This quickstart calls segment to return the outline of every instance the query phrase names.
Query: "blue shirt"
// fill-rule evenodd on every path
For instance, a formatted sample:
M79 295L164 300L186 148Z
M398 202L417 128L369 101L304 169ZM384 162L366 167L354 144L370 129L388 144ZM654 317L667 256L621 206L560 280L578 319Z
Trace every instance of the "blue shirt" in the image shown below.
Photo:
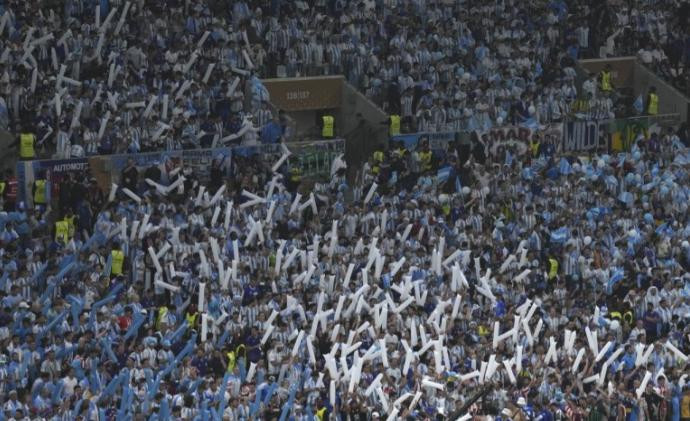
M283 130L281 126L275 122L271 121L264 126L261 132L261 143L277 143L279 139L283 134Z

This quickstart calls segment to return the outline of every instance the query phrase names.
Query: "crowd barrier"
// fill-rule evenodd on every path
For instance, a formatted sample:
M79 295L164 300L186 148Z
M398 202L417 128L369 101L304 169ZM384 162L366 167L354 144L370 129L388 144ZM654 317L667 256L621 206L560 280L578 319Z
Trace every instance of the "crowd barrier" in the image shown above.
M579 120L528 127L523 125L494 127L488 130L482 130L455 132L426 132L403 134L391 137L390 141L396 144L402 144L410 150L415 150L422 139L428 141L430 149L437 153L443 153L450 142L457 139L462 142L481 141L491 154L497 153L502 147L511 146L517 148L518 152L527 150L530 141L551 141L557 152L565 154L574 153L585 153L597 151L620 152L629 150L631 144L641 131L646 135L651 131L658 131L661 127L677 125L680 120L679 114L664 114L664 115L632 117L606 120Z
M131 154L97 155L87 157L58 160L49 159L43 160L21 161L17 163L16 173L19 184L19 198L30 206L32 201L32 188L34 180L41 178L48 180L53 187L59 185L61 180L69 174L75 174L79 176L88 175L94 178L103 191L108 191L111 182L118 179L121 172L131 159L141 172L152 166L157 166L161 171L162 182L167 182L167 171L180 164L193 169L196 177L207 178L213 161L217 160L222 169L229 175L232 171L232 167L238 159L259 156L268 161L277 161L284 152L280 144L258 144L260 145L166 151ZM288 168L298 167L305 178L326 178L330 176L330 165L336 156L344 153L345 147L344 138L311 141L289 142L287 145L292 154L287 161Z

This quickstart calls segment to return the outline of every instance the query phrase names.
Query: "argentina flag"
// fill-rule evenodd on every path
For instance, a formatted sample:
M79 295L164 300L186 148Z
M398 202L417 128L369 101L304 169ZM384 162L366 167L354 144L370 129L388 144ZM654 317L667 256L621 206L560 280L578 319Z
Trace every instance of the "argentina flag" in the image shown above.
M523 178L527 180L530 180L534 178L534 172L531 167L527 167L523 169L522 174Z
M643 99L641 93L636 99L633 104L633 108L639 113L642 113L644 105L643 104Z
M567 228L563 227L551 232L550 237L552 243L561 244L565 243L568 240L569 236L569 232Z
M611 272L611 275L607 283L606 290L607 294L611 294L616 283L620 282L624 277L624 273L623 269L618 267L614 267Z
M450 176L451 172L451 168L449 165L438 170L437 175L437 177L438 183L442 183L446 181L447 181Z

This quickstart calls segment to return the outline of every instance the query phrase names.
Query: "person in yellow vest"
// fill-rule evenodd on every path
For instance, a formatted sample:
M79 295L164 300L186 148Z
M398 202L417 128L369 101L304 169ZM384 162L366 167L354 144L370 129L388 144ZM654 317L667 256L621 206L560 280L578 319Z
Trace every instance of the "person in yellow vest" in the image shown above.
M647 114L652 115L657 115L659 110L659 97L656 92L656 88L652 85L649 90L647 101Z
M32 133L25 129L19 136L19 155L21 160L31 160L35 158L35 152L36 136Z
M246 349L244 345L240 343L235 349L225 353L228 358L227 370L230 372L234 371L235 368L241 359L245 359L244 360L246 364Z
M228 360L227 363L227 371L228 373L232 373L235 369L236 365L236 356L235 352L231 350L231 351L226 352L226 356Z
M394 114L389 116L389 133L390 137L400 135L401 131L401 120L400 115Z
M600 88L602 92L612 92L614 88L612 83L611 64L606 64L605 68L601 71L599 76L600 80Z
M73 215L71 210L68 210L66 214L63 219L67 223L68 229L68 235L69 239L73 239L75 232L75 215Z
M383 162L385 158L385 154L383 145L379 145L379 147L374 152L372 156L372 173L378 175L380 171L380 167Z
M120 248L119 244L114 244L111 253L112 258L111 273L112 276L118 276L122 274L124 266L125 258L124 252ZM161 317L160 310L159 312L159 317Z
M43 205L47 204L49 195L48 184L47 180L43 178L39 178L34 181L33 186L32 193L34 206L39 205Z
M196 329L198 317L199 313L196 311L196 307L194 304L190 304L189 309L185 315L185 318L189 329Z
M320 402L317 406L317 410L315 412L316 418L320 421L326 421L329 419L329 415L327 407L322 403L324 402Z
M69 240L69 227L67 222L63 219L55 222L55 241L63 244L67 244Z
M549 264L548 279L553 280L558 274L559 266L558 262L555 258L551 257L550 256L548 260Z
M422 148L418 154L421 168L422 172L430 171L432 167L432 153L429 147L428 142L424 142Z
M322 115L322 136L324 139L333 138L335 131L335 121L333 115Z
M533 157L537 157L538 156L540 143L539 140L538 135L534 135L532 139L529 143L530 152Z

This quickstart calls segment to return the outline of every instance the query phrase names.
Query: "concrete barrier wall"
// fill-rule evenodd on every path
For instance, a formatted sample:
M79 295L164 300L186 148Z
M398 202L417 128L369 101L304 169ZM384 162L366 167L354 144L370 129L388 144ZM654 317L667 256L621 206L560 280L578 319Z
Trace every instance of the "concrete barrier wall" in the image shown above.
M646 95L650 86L655 86L660 99L659 110L659 114L670 114L675 113L679 114L681 121L686 122L690 119L690 99L665 81L654 74L650 69L638 62L634 64L634 88L636 96L640 93Z
M612 82L615 87L620 88L634 88L634 80L635 64L637 60L633 55L625 57L602 59L579 60L580 67L588 73L593 73L597 74L604 69L606 64L611 64L612 70Z
M338 135L346 138L346 157L350 170L354 170L370 157L379 144L387 148L388 132L388 125L380 124L388 118L387 114L374 103L363 95L354 87L348 83L344 82L341 108L336 115L336 120L339 125Z

